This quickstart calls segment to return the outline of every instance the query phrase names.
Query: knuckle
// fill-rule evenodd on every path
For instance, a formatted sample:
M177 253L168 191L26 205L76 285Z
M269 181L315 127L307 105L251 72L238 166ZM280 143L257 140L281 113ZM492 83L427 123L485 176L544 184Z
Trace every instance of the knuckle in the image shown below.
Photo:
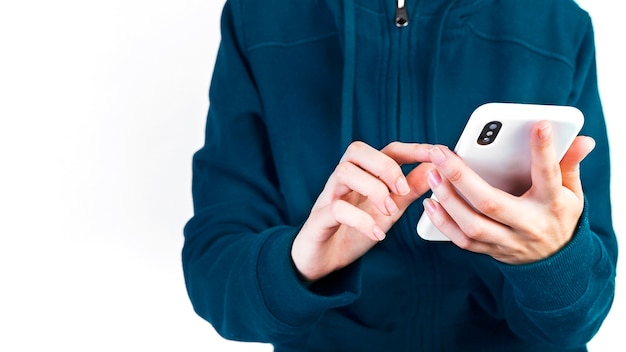
M335 174L342 178L348 174L349 174L353 167L351 163L349 162L343 161L338 164L335 169Z
M563 202L559 197L553 197L555 198L550 198L546 200L546 208L548 212L552 215L556 217L560 217L564 212L565 214L565 209L567 209L568 205Z
M559 164L555 163L546 169L547 176L554 177L560 176L561 171L560 166Z
M472 246L472 240L468 237L464 236L460 236L460 238L456 239L455 244L460 248L464 250L470 250Z
M475 222L473 222L466 226L467 227L463 230L468 239L475 240L480 240L483 236L484 229L478 224Z
M360 141L354 141L347 147L346 151L346 155L348 156L352 156L359 153L366 148L367 145L364 142Z
M462 180L464 173L462 169L460 168L455 168L457 169L452 170L448 176L448 180L453 183L456 183Z
M453 197L453 194L443 187L438 187L440 188L436 190L436 199L437 197L439 203L441 204L445 204L449 202Z
M560 169L560 165L558 164L550 164L552 165L547 165L541 168L541 173L543 177L548 178L552 178L557 177L559 176L561 171Z
M343 214L343 210L344 206L342 202L338 201L335 201L330 204L330 212L334 218L338 220L341 218L341 214Z
M500 212L501 207L499 203L495 199L490 197L491 198L486 198L481 200L474 205L480 212L491 217L495 216L496 215Z
M382 149L384 150L397 150L402 144L402 143L397 141L393 141L385 146L386 147Z
M381 168L379 171L380 175L377 176L380 176L390 172L394 175L397 173L395 172L398 167L398 165L394 160L386 157L380 165L380 169Z
M431 221L434 226L440 230L442 230L444 227L446 223L445 219L443 217L439 216L433 216L432 218L431 216Z

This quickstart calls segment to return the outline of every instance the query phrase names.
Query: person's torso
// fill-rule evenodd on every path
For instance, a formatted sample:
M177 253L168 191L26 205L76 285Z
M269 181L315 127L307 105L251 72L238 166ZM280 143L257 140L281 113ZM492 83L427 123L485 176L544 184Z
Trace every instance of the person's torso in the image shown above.
M265 122L289 220L295 225L302 222L342 154L341 131L346 99L352 99L352 137L379 148L392 141L439 143L453 147L471 112L485 102L508 102L569 104L580 38L587 28L588 16L570 1L469 0L431 2L406 0L411 22L401 29L394 22L396 0L354 1L354 36L345 33L346 26L341 2L308 0L292 1L242 1L246 56L262 102ZM361 350L419 351L450 350L461 342L473 351L472 342L484 347L484 337L491 336L495 352L501 342L516 342L516 338L503 322L503 303L500 298L502 276L490 258L463 251L448 243L430 244L419 239L414 228L422 211L421 201L417 201L391 230L386 239L361 259L364 269L362 297L351 306L327 312L306 338L311 350L332 346L338 351ZM347 93L345 73L353 69L354 79L352 90ZM346 59L346 48L354 44L354 59ZM534 350L526 345L518 350Z

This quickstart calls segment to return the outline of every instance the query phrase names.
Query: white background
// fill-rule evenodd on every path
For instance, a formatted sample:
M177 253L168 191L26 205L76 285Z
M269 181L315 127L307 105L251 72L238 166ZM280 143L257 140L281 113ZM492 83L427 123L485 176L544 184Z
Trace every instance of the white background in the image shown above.
M0 285L0 350L5 351L224 351L242 347L252 351L270 351L267 345L235 343L223 340L193 312L185 292L180 261L183 225L191 215L190 170L191 154L202 145L209 79L219 40L219 17L224 0L171 0L47 1L23 0L0 3ZM590 12L595 23L600 83L613 151L613 191L615 227L619 235L625 233L624 210L624 169L617 159L625 147L617 125L626 112L623 106L624 62L622 35L626 30L621 14L607 1L580 0L580 4ZM616 339L623 339L619 321L626 319L626 294L623 280L618 276L617 298L608 319L590 346L592 351L617 351ZM621 260L619 272L626 270Z

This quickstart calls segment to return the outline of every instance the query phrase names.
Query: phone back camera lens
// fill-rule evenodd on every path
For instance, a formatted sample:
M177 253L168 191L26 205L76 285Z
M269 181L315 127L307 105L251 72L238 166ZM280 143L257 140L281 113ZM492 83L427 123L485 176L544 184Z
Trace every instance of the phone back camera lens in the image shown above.
M486 124L483 128L476 142L480 145L488 145L494 142L502 126L502 123L498 121L493 121Z

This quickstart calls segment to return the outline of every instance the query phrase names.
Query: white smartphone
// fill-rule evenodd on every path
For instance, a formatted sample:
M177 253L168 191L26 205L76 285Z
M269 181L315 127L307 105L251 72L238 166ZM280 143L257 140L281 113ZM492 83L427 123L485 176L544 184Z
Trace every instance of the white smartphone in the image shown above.
M554 144L559 160L563 156L583 126L584 120L583 114L577 108L568 106L504 103L488 103L478 107L471 115L454 150L465 162L472 169L491 185L514 195L520 195L529 189L531 184L530 167L530 131L533 124L541 120L547 120L552 123ZM431 241L450 241L447 237L436 228L424 212L418 222L416 230L421 238Z

